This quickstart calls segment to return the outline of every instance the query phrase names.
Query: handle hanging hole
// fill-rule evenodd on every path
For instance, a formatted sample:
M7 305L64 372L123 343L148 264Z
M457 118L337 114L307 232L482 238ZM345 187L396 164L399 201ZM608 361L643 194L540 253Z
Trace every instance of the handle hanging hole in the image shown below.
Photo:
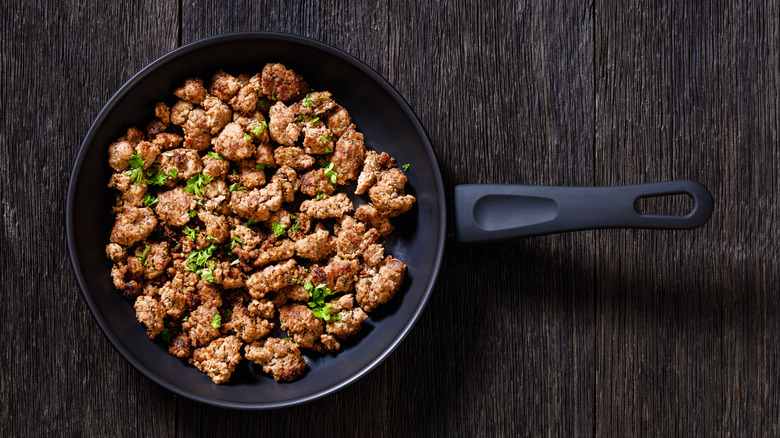
M642 215L655 215L678 216L685 216L692 212L695 204L693 197L685 193L642 197L638 198L634 207L637 212Z

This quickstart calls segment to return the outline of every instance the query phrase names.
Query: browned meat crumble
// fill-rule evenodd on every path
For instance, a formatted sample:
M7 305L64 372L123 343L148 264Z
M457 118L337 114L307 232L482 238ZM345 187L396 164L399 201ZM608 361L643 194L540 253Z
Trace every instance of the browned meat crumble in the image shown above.
M303 353L338 352L342 341L360 331L370 312L393 298L403 283L406 264L385 253L384 240L394 230L390 219L411 210L417 199L405 192L407 178L391 155L366 149L364 138L348 113L328 91L313 91L297 73L278 63L269 63L257 75L234 75L219 69L209 81L191 77L173 92L174 100L154 104L154 117L143 130L133 127L108 146L108 164L114 172L107 185L116 191L115 221L105 253L113 264L111 276L114 286L130 301L148 336L166 343L170 353L187 361L218 383L228 382L240 360L247 359L279 382L290 382L304 376L307 364ZM345 191L351 187L364 201L357 206Z

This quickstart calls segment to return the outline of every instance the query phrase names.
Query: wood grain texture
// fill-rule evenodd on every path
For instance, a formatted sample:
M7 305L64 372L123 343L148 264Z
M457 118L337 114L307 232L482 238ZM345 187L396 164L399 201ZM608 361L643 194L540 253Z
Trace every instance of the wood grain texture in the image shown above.
M777 248L780 147L780 5L776 2L659 2L642 5L602 0L587 5L575 2L339 1L210 2L195 0L108 2L9 1L0 17L0 93L8 105L0 114L0 233L1 336L7 346L0 353L0 436L363 436L769 436L778 434L780 355L775 336L780 328ZM298 407L267 412L245 412L211 408L171 394L135 371L110 345L90 315L71 270L64 233L65 197L72 164L90 124L109 97L143 66L176 47L211 35L244 30L275 30L316 38L348 52L382 74L406 99L429 133L448 190L462 183L605 185L691 178L706 184L716 199L716 211L707 226L693 231L599 230L468 247L449 244L431 301L413 331L392 355L366 377L332 396ZM652 208L682 209L669 200Z
M633 183L654 180L696 178L710 188L717 202L713 218L705 227L694 232L600 232L597 256L597 429L598 435L772 436L778 434L778 346L775 338L780 322L776 313L779 298L778 256L774 239L778 231L778 72L779 13L776 2L659 2L653 6L623 7L610 1L596 3L597 126L596 181L600 184Z

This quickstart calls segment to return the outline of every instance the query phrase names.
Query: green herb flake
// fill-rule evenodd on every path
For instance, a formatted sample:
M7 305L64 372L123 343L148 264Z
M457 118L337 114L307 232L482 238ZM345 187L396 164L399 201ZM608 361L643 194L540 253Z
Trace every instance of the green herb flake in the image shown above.
M221 160L225 160L224 159L221 155L214 151L209 151L206 155L209 157Z
M297 216L295 215L291 215L290 217L291 223L290 232L294 233L300 229L300 225L297 220Z
M333 168L335 163L326 161L327 162L323 162L321 166L326 169L325 170L324 175L328 178L332 184L336 184L337 183L337 179L338 173Z
M240 259L236 258L238 259L233 260L230 264L231 266L238 265L236 264L240 263Z
M141 168L145 166L145 162L143 158L139 155L135 153L129 157L127 161L131 168L135 169L137 168Z
M205 280L211 283L215 283L217 280L216 276L214 274L214 269L215 265L214 261L210 261L207 268L205 268L201 271L200 276Z
M248 133L244 133L244 137L246 140L251 141L252 139L252 138Z
M277 238L284 234L286 230L284 226L279 223L276 222L272 223L271 228L274 234Z
M341 319L341 314L331 314L331 303L325 303L326 298L334 294L334 292L324 284L319 284L315 288L311 282L307 282L304 286L304 289L308 291L310 296L307 304L312 310L314 316L327 322L332 318L337 321Z
M203 174L197 174L192 177L188 179L185 188L185 192L194 194L197 196L202 196L205 185L211 183L213 177Z
M209 272L213 278L213 261L209 265L209 261L217 247L217 246L213 244L202 250L191 251L185 261L185 270L192 272L204 278L203 274L207 269L207 265L210 268L208 272Z
M263 121L262 120L258 126L254 126L251 131L252 133L255 137L259 137L264 131L267 127L267 122Z
M307 107L311 107L312 106L314 102L313 98L310 98L308 93L302 100L302 102L303 106Z
M234 183L229 186L229 190L230 192L237 191L241 191L245 190L245 187L242 186L238 183Z
M211 323L212 328L217 329L221 328L222 322L222 316L217 312L214 313Z
M147 262L146 257L147 254L150 249L150 245L146 244L144 249L141 254L137 257L138 259L142 264L142 266L146 266Z
M265 163L259 163L255 165L255 168L262 170L265 169Z
M149 207L158 202L159 198L155 196L154 196L147 192L147 193L144 194L143 199L143 203L144 207Z
M405 164L401 166L402 170L402 171L406 172L409 169L410 165L411 164Z
M172 178L177 178L178 176L178 169L176 168L171 168L166 174Z
M319 117L315 117L307 121L308 122L306 123L310 125L317 122L318 120L319 122Z
M244 226L251 229L251 230L256 231L259 229L259 225L255 220L250 218L247 222L245 222Z
M198 233L196 229L190 228L189 226L185 226L184 232L191 240L195 241Z
M147 173L147 177L146 182L153 185L164 185L167 181L167 175L161 171L156 173Z
M165 342L169 342L175 337L178 332L179 331L175 328L164 328L161 333L162 338Z
M320 200L326 197L326 194L324 193L319 192L319 190L317 190L315 198L316 200Z

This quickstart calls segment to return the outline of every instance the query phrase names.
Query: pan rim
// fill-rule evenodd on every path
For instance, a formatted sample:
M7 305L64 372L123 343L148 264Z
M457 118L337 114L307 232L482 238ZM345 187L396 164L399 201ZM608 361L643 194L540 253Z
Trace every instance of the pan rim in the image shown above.
M297 35L279 32L260 31L227 33L204 38L174 49L151 62L125 82L112 96L96 116L79 147L69 181L66 204L66 232L69 255L79 288L96 322L113 347L129 363L144 376L177 395L209 405L240 410L253 410L274 409L304 404L340 391L365 376L388 357L406 337L419 319L426 306L436 282L442 262L446 235L446 207L441 172L429 138L418 118L409 105L395 88L373 69L358 59L344 51L317 40ZM290 42L311 47L343 60L366 75L389 96L409 121L419 139L431 165L440 218L436 235L437 245L428 283L423 286L424 290L418 305L395 339L378 355L349 377L334 385L308 395L285 401L261 403L209 399L176 385L161 377L153 370L147 367L128 350L109 326L88 290L84 272L76 250L74 209L77 187L89 147L93 142L99 128L124 97L139 83L173 60L210 45L233 42L246 39Z

